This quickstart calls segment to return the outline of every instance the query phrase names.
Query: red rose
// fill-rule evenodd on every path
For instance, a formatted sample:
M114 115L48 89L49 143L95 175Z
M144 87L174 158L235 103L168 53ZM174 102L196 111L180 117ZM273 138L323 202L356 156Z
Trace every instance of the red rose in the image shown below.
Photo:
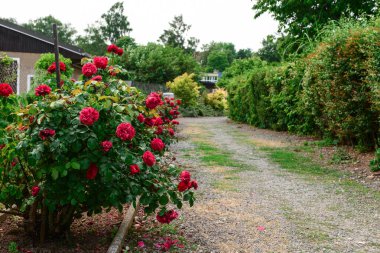
M87 107L83 109L82 109L79 116L80 120L82 124L90 126L94 124L99 118L99 112L95 109L91 107Z
M161 135L163 133L163 129L162 126L158 126L156 131L155 132L156 135Z
M138 165L134 164L129 166L131 175L132 175L136 174L140 172L140 169Z
M92 76L91 80L96 81L102 81L102 76L98 75L93 77Z
M129 123L122 123L120 124L119 124L116 130L116 134L120 139L124 141L128 140L132 140L134 137L136 132L135 131L134 127Z
M40 187L38 186L33 186L31 190L32 194L32 196L36 197L38 194L40 190Z
M171 107L174 107L175 106L174 102L171 102L169 103Z
M90 77L97 73L97 68L94 64L90 63L85 63L87 64L83 65L82 70L82 74L87 77Z
M106 57L100 57L98 56L93 58L93 62L97 68L104 69L107 67L108 63L108 58Z
M146 165L150 167L154 165L156 161L154 154L149 151L146 151L143 155L143 160Z
M111 141L105 141L101 142L101 145L104 152L108 152L112 147L113 145Z
M116 53L116 52L118 48L115 44L112 44L107 47L107 52L112 53Z
M191 175L189 171L184 170L184 172L183 170L180 174L180 180L186 182L186 183L190 182L191 178Z
M181 105L181 100L177 99L179 100L176 101L177 105Z
M38 96L44 96L50 94L51 90L51 89L48 85L44 84L43 84L39 85L39 86L35 88L35 95Z
M155 124L155 119L153 118L145 118L144 122L145 122L146 125L150 126L154 126Z
M18 162L15 158L15 160L11 162L11 166L14 167L18 164Z
M151 142L150 147L151 145L151 148L155 151L162 151L165 147L165 145L162 140L158 138L154 138Z
M96 179L95 178L98 172L98 168L95 164L91 163L86 173L86 178L90 180Z
M39 137L43 140L48 139L46 138L51 137L55 135L55 130L51 129L44 129L45 130L41 130L39 133Z
M9 84L5 83L1 83L0 86L0 96L7 97L11 94L13 93L13 89L12 88Z
M176 115L176 111L172 109L171 111L170 109L170 113L169 111L170 115Z
M121 48L118 48L116 52L117 55L122 56L124 52L125 51Z
M52 74L53 73L56 71L56 63L54 62L49 66L47 71ZM65 63L61 62L59 62L60 70L61 72L65 72L66 71L66 67Z
M177 120L173 120L170 122L174 125L179 125L179 122Z
M177 186L179 192L183 192L189 189L190 185L189 182L182 181L178 184L178 188Z
M194 188L196 191L198 188L198 184L196 180L194 180L190 182L190 189L191 187Z
M160 95L154 92L153 92L147 97L146 102L146 107L150 109L153 109L160 105L164 104L163 103Z
M145 120L145 118L143 114L139 114L137 118L139 122L143 123Z
M159 117L155 117L154 120L154 125L157 126L162 125L163 124L163 120Z
M168 211L161 216L158 213L156 217L156 218L160 223L164 223L168 224L172 221L178 217L178 213L174 210L170 210Z
M169 135L174 136L175 134L174 130L171 128L168 129Z

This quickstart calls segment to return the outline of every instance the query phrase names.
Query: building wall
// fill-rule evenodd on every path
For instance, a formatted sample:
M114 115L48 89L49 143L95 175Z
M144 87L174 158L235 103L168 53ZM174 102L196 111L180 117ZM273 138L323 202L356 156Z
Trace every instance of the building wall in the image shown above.
M34 66L37 61L40 57L41 54L37 53L32 53L12 52L4 52L10 57L19 59L20 65L20 75L19 86L20 84L19 91L20 93L24 93L28 91L28 75L34 75ZM78 79L81 74L81 70L77 68L74 68L73 78Z

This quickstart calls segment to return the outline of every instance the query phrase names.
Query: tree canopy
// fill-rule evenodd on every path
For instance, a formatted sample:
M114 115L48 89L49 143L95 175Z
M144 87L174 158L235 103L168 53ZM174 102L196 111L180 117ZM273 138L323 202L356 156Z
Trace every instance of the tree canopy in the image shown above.
M211 71L215 70L222 71L230 65L236 57L236 51L235 47L233 43L223 42L212 42L209 44L203 45L202 50L203 50L201 58L202 65L206 68L207 71Z
M191 26L185 23L184 22L183 17L184 16L180 15L174 17L173 21L169 23L169 29L165 30L164 31L162 35L160 36L158 41L165 45L168 45L172 47L177 47L189 52L194 53L198 45L199 41L196 37L191 37L187 38L186 33L190 30Z
M311 38L315 37L320 29L331 20L338 20L342 17L347 17L358 18L362 14L375 14L379 6L378 0L321 0L305 1L291 0L287 1L279 0L257 0L253 7L256 12L255 17L256 18L267 12L273 15L274 19L280 23L279 31L287 34L295 39L298 39L307 36Z
M57 23L58 33L58 38L59 42L67 43L69 44L73 44L74 42L74 36L76 35L77 31L69 24L62 23L61 21L51 15L48 16L39 18L34 20L30 20L29 22L22 25L24 27L34 31L39 32L47 36L52 37L53 37L52 25Z
M278 50L278 40L272 35L268 35L262 42L262 48L258 50L257 54L261 59L262 60L269 62L279 62L281 61L281 57Z

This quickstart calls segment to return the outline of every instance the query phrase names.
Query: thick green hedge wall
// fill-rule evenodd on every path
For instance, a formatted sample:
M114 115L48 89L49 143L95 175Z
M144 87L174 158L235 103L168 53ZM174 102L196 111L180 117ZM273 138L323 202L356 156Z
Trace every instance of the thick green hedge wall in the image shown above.
M235 120L248 123L258 127L289 131L302 134L310 134L333 139L345 144L358 145L362 147L373 147L379 144L380 88L380 18L367 23L342 22L325 30L323 39L309 54L293 62L282 63L278 65L269 65L264 62L257 64L257 58L251 68L242 72L233 71L238 65L247 66L247 60L236 61L227 74L221 82L229 91L229 99L230 117Z

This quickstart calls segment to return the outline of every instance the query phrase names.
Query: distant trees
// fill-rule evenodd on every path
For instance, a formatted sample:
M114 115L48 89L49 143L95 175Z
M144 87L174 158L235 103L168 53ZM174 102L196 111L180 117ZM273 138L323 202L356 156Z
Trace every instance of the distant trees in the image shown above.
M77 32L76 29L71 26L71 24L66 24L62 22L56 18L51 15L48 16L39 18L34 20L31 20L27 23L21 25L24 26L24 27L34 31L39 32L49 37L53 37L52 26L54 23L57 24L58 30L58 39L59 41L64 43L73 44L75 40L75 36ZM13 18L12 22L16 23L14 19Z
M177 47L182 49L189 53L193 53L195 52L199 42L199 39L192 37L187 38L186 33L191 29L191 25L184 23L183 16L179 15L174 17L173 21L169 23L169 29L165 30L161 36L160 36L158 41L165 45L173 47Z
M278 50L278 40L272 35L268 35L262 42L262 48L258 50L257 54L261 59L262 60L269 62L279 62L281 61L281 57Z
M235 47L233 43L221 42L212 42L209 44L203 45L201 56L201 64L205 67L207 71L211 71L215 70L222 71L230 65L236 57L236 51Z

